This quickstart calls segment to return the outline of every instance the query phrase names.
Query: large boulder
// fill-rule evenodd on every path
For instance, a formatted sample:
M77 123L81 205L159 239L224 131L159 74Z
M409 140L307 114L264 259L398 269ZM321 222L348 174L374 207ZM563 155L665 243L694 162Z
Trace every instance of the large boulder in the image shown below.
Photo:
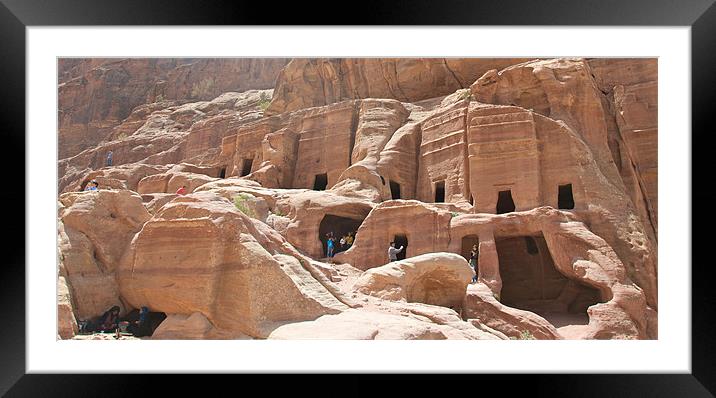
M214 192L204 191L178 198L167 204L147 223L134 239L122 262L119 278L122 295L133 307L148 306L150 310L174 314L201 313L217 329L235 334L239 332L255 337L265 337L277 326L283 323L314 319L325 314L337 313L348 308L333 296L306 268L306 259L297 254L283 238L264 224L245 215L228 199Z
M115 271L131 240L150 217L139 195L131 191L102 190L61 194L59 214L60 223L58 232L61 259L66 274L66 278L75 303L76 317L82 320L99 315L114 305L123 306L120 300L115 275Z
M368 270L357 280L353 288L355 291L389 300L404 300L408 302L417 302L448 307L460 307L467 287L473 275L473 271L463 257L453 253L429 253L388 264Z

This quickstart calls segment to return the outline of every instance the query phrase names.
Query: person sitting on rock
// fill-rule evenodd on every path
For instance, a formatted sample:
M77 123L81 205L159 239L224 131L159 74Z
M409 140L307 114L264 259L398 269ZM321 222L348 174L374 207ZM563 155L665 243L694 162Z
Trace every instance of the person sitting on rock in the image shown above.
M395 242L390 242L390 246L388 249L389 262L397 261L397 254L401 252L403 250L404 246L402 246L398 249L395 248Z
M96 180L91 180L93 181L89 182L85 188L85 191L97 191L98 189L98 184Z
M118 324L120 309L121 308L117 306L113 306L110 310L106 311L102 316L99 321L98 332L114 332L118 328Z
M177 195L185 195L186 193L186 185L182 185L176 192Z
M148 317L149 312L147 306L142 306L140 311L138 320L133 322L127 327L127 331L131 333L136 337L140 337L147 336L151 335L151 331L150 324Z

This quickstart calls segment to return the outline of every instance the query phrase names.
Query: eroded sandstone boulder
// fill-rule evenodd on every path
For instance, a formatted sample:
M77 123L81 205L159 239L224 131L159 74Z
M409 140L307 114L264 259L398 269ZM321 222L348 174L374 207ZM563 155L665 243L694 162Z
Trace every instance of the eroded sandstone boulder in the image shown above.
M472 277L473 273L465 259L457 254L440 252L421 255L390 263L368 270L358 279L353 287L355 291L389 300L402 300L448 307L460 307L467 287Z
M119 278L122 295L134 307L150 304L152 310L173 314L185 314L200 313L218 329L233 332L239 332L256 337L266 337L278 324L313 319L325 314L337 313L347 308L318 282L296 257L285 254L283 246L288 244L278 235L270 233L267 226L246 216L227 199L213 192L198 192L177 199L164 206L137 234L128 250L120 269Z
M76 318L84 320L99 315L114 305L123 306L120 300L115 274L119 263L135 233L139 231L150 216L143 204L140 196L133 192L125 190L117 191L101 190L64 194L60 196L61 207L59 211L59 242L66 279L73 297Z

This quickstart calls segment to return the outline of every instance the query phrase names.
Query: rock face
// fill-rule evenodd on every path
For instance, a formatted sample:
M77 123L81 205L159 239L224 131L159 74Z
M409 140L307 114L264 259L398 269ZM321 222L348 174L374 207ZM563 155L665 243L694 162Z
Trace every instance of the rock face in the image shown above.
M276 323L313 319L321 315L340 312L346 306L336 299L304 269L300 259L281 252L282 238L242 213L228 200L212 192L203 192L178 198L166 205L146 223L133 240L121 265L119 278L122 295L135 308L148 304L150 310L168 313L201 313L218 329L242 332L250 336L265 337Z
M657 63L655 59L262 59L68 59L59 61L58 336L76 339L78 321L97 316L115 304L125 313L143 306L167 316L151 338L172 339L655 339L658 335ZM389 242L404 247L397 262L387 263ZM477 283L467 261L476 251ZM81 192L92 179L99 183L100 191ZM328 257L328 238L335 236L335 256ZM352 245L338 242L351 234ZM112 150L112 166L105 160ZM175 194L184 185L187 194Z
M368 270L355 283L354 290L388 300L404 300L408 302L418 302L447 307L459 307L465 295L466 288L472 277L473 273L467 262L462 256L452 253L429 253Z
M499 69L527 60L514 58L496 59L427 59L415 58L393 59L314 59L302 58L292 60L281 72L276 83L276 94L268 110L272 115L299 109L325 105L348 99L369 98L391 98L406 102L413 102L451 93L458 89L467 87L489 69Z
M153 103L165 100L209 100L225 92L272 88L281 68L287 63L288 59L173 59L164 58L160 59L58 59L59 77L59 159L73 156L105 140L113 128L132 113L133 109L146 103Z
M142 204L141 197L133 191L124 190L120 191L93 191L63 194L60 198L61 206L59 213L60 224L59 239L62 263L66 273L66 281L75 303L75 313L78 319L85 320L101 314L114 305L124 307L120 299L116 279L118 265L130 242L150 216Z

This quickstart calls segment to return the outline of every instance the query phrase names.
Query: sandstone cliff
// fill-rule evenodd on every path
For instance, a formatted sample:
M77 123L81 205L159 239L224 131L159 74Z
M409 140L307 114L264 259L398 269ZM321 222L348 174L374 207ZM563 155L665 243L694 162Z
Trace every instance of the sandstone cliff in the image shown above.
M167 316L151 338L164 339L238 338L281 339L652 339L658 336L657 234L657 64L655 59L425 59L64 59L59 61L59 210L58 335L72 339L80 322L118 304L123 314L143 306ZM331 258L327 256L328 234L341 238L351 233L355 240ZM387 250L391 241L401 248L397 262L389 262ZM92 179L100 185L99 191L81 191ZM105 161L108 151L113 153L112 166Z

